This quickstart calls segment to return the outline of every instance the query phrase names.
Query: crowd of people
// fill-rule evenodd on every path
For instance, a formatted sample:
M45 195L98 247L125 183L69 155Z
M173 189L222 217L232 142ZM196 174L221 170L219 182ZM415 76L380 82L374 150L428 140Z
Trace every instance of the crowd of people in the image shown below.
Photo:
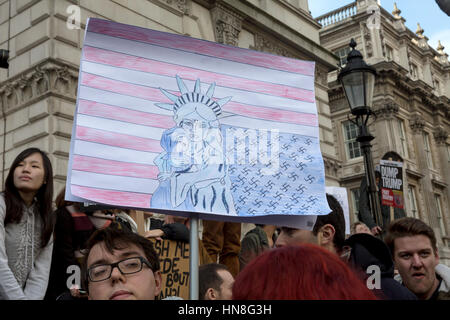
M332 211L327 215L318 216L312 231L269 225L257 225L241 239L241 225L237 223L203 221L203 232L199 247L201 255L198 278L200 300L317 300L450 300L450 268L440 263L436 237L432 228L419 219L406 217L393 220L383 233L383 237L374 235L369 227L360 221L351 226L352 235L346 238L344 214L339 202L327 193L328 204ZM53 210L53 175L51 162L44 152L36 148L29 148L20 153L13 162L6 179L4 191L0 195L0 300L68 300L79 299L102 300L153 300L158 298L163 285L158 254L149 238L157 240L166 239L189 242L189 218L167 215L165 221L152 219L151 229L143 235L138 235L136 223L126 210L85 205L64 200L64 189L56 198L56 210ZM80 269L80 281L75 286L67 271Z

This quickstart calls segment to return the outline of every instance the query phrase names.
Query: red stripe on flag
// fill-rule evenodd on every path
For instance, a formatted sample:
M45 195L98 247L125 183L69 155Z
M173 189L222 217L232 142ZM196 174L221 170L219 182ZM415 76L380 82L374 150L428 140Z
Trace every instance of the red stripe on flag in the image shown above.
M88 115L101 117L121 121L153 127L164 128L172 128L175 124L172 117L158 114L147 113L128 109L115 106L107 105L92 101L81 99L79 99L78 106L78 113Z
M156 166L139 164L133 163L109 160L85 156L78 155L74 155L73 159L72 168L73 170L77 170L111 175L126 176L131 177L152 179L156 179L159 172L158 168Z
M167 103L172 103L159 89L151 88L143 86L106 78L99 76L83 72L81 81L82 85L88 86L90 87L113 92L153 101L159 101Z
M265 120L288 123L311 126L318 126L318 122L317 115L313 114L305 113L301 113L292 111L276 109L264 107L255 107L247 105L236 103L232 101L223 106L223 112L229 112L237 115L241 115L246 117Z
M219 86L278 96L302 101L315 102L315 96L313 91L260 81L225 75L172 64L105 50L91 47L84 47L84 58L90 62L106 64L112 66L153 73L173 77L177 75L186 80L196 81L199 77L203 82L210 83L214 82Z
M317 117L315 114L303 113L279 109L277 110L265 107L253 106L241 104L231 101L225 105L223 110L234 114L246 116L250 118L258 118L264 120L272 120L303 125L317 126ZM116 93L133 96L149 100L167 103L172 103L169 99L164 96L159 89L150 88L122 82L117 80L113 80L99 76L86 73L82 73L82 78L81 83L84 85L103 90L108 90ZM178 92L170 92L176 95L181 94Z
M76 131L76 138L81 140L99 143L107 145L130 149L141 151L149 152L153 152L157 153L163 150L160 144L159 140L148 139L129 135L116 133L97 129L80 126L77 126Z
M139 41L160 46L216 57L245 64L252 65L298 73L306 75L313 76L315 66L313 62L308 62L279 56L266 54L260 52L238 48L234 48L216 43L183 36L165 33L133 26L97 19L90 19L87 29L88 32L94 32L135 41Z
M132 207L149 208L150 204L151 194L145 194L129 192L124 192L112 190L108 190L72 185L71 186L71 191L72 195L91 200L96 202L105 204L122 206L126 204L127 206Z

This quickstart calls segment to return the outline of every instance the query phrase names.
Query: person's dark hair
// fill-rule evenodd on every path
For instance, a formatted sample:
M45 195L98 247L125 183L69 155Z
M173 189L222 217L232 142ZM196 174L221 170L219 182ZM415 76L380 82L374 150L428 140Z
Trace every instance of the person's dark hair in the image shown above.
M395 239L404 237L408 237L420 235L423 235L429 238L434 251L437 252L436 237L432 228L422 221L418 219L409 217L405 217L394 221L389 225L387 233L384 240L390 250L392 255L394 255L395 243Z
M381 179L381 172L379 171L375 171L375 178L377 178Z
M135 233L125 231L113 226L111 226L106 228L95 231L87 242L86 248L82 262L83 285L86 290L88 289L87 262L91 250L97 243L103 243L105 248L109 253L113 254L114 250L120 250L125 248L129 245L132 244L143 250L145 255L145 259L150 263L152 272L160 271L160 266L158 254L157 254L151 241Z
M342 207L341 206L335 197L327 193L326 195L329 206L332 211L327 215L321 215L317 216L317 219L312 232L316 237L321 227L327 224L331 224L335 230L335 234L333 240L334 245L338 251L341 249L345 240L345 220Z
M77 205L77 203L76 202L66 201L65 198L65 192L66 188L64 187L57 196L55 200L55 204L58 210L59 209L64 208L64 207L72 205Z
M6 207L5 226L9 223L19 223L22 218L23 212L23 207L24 203L14 183L14 171L23 160L33 154L38 153L42 156L44 171L44 183L38 191L35 196L37 200L37 208L42 221L42 247L45 247L49 242L54 226L55 220L52 213L53 187L53 172L50 160L44 152L37 148L28 148L20 153L15 159L12 164L5 182L5 201Z
M205 295L208 289L212 288L215 290L219 291L221 286L223 282L222 278L219 276L218 271L223 270L228 271L228 269L225 265L216 263L210 263L199 266L199 300L205 300Z

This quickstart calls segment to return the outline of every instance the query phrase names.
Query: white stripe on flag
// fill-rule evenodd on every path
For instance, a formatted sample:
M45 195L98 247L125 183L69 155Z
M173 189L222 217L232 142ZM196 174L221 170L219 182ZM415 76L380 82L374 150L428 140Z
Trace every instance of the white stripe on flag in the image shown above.
M273 121L260 120L256 119L252 119L240 116L230 116L230 117L219 119L221 124L235 127L248 128L258 130L262 129L269 130L279 130L280 133L289 133L307 136L315 138L318 136L318 127L304 126L286 123L281 123Z
M94 157L110 160L120 161L141 164L154 165L154 160L159 153L155 153L139 151L110 146L102 144L89 142L88 141L76 140L73 152L74 155L78 155Z
M113 175L108 175L76 170L72 170L71 183L75 185L87 186L87 187L120 191L133 192L151 194L155 191L159 184L158 180L128 177L124 177Z
M77 114L77 125L92 128L124 134L145 138L157 140L160 140L164 130L159 128L135 124L114 120L96 117L81 114Z
M84 99L101 103L125 108L138 111L159 114L173 116L173 111L166 110L158 107L154 104L159 102L157 101L151 101L144 99L121 94L94 88L89 87L82 85L78 94L78 99Z

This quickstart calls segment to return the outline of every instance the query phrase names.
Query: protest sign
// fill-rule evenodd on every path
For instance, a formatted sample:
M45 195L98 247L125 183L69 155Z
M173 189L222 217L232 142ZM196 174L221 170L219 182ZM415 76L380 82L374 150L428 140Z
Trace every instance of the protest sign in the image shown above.
M314 62L297 60L163 32L91 18L87 25L81 60L77 103L71 143L66 194L66 200L93 202L187 216L192 212L199 212L199 218L243 222L255 222L311 229L315 221L312 215L328 214L330 210L325 195L325 175L320 147L318 117L314 91Z
M154 244L155 250L159 257L160 263L160 270L162 277L162 288L159 297L161 299L171 296L175 296L183 298L185 300L189 300L189 283L190 279L189 264L189 260L190 250L189 243L179 241L167 240L163 240L157 241L151 240Z
M380 160L381 184L381 204L384 205L404 209L402 168L403 164L399 162L387 160Z
M345 221L345 234L350 234L350 221L349 206L348 202L347 189L343 187L336 187L326 186L326 193L333 195L340 204L343 210Z

